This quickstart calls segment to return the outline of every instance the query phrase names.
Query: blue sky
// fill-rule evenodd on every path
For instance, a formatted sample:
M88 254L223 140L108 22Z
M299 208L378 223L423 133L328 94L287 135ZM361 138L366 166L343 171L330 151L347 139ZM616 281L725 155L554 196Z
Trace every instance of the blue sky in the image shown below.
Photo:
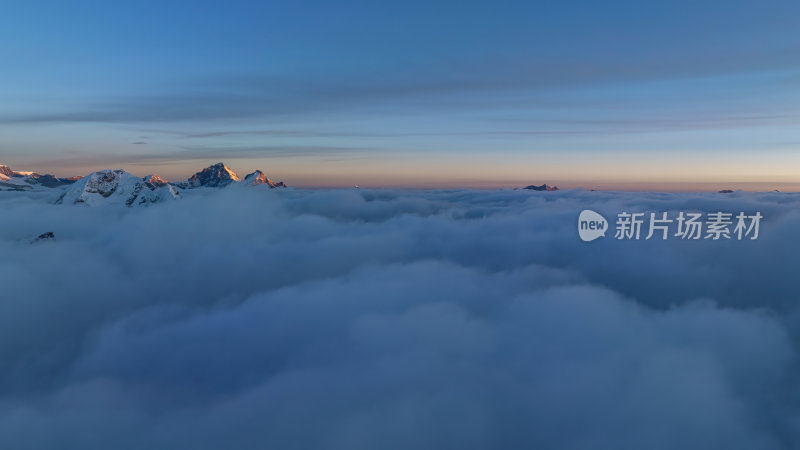
M0 160L13 166L68 175L111 167L181 179L207 164L222 160L240 172L259 168L294 185L455 186L494 187L546 182L567 186L637 188L796 187L800 163L800 3L789 1L678 1L657 3L628 1L460 2L273 1L69 2L10 1L0 16Z

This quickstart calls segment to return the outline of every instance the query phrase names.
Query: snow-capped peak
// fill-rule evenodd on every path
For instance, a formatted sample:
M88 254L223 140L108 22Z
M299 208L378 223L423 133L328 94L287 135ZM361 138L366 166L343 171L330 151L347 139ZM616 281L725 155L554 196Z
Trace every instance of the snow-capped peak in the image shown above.
M145 206L149 204L163 201L179 199L180 195L175 187L168 185L158 187L146 182L142 179L122 170L102 170L83 178L68 188L56 203L97 205L106 204L123 204L127 206Z
M15 172L9 167L5 165L0 165L0 175L6 176L6 180L7 179L14 176Z
M256 170L256 171L252 173L247 175L243 181L243 184L250 186L267 185L271 188L278 187L286 187L283 182L278 182L276 183L271 180L260 170Z
M143 181L155 187L160 187L165 186L169 184L166 180L154 174L152 174L143 178Z
M244 183L253 185L257 185L267 183L268 180L265 174L260 170L256 170L256 171L247 175L244 180Z
M5 165L0 165L0 190L31 190L39 187L50 188L65 186L73 183L78 178L58 178L52 175L46 174L43 175L32 171L16 171Z
M85 177L58 178L52 175L44 175L34 172L25 172L15 171L5 165L0 165L0 191L16 191L49 190L44 188L57 188L59 198L55 203L82 204L108 204L123 203L128 206L148 204L161 201L181 198L182 190L204 187L220 188L232 185L255 187L265 185L270 188L287 187L283 182L273 182L261 170L257 170L242 179L223 163L217 163L198 172L186 181L179 183L171 183L156 174L151 174L141 178L122 170L104 170L95 172Z
M240 181L239 176L221 162L199 171L186 181L188 182L182 184L182 187L192 188L201 187L224 187L234 182Z

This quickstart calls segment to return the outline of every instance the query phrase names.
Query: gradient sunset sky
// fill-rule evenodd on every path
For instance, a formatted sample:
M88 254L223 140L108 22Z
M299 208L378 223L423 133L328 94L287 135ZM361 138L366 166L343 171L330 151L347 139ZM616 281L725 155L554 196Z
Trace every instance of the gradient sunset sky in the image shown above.
M259 167L271 177L298 186L512 187L545 182L565 187L678 190L731 188L800 190L800 1L397 1L52 1L4 1L0 22L0 164L65 176L118 167L139 175L154 172L177 181L218 160L243 174Z

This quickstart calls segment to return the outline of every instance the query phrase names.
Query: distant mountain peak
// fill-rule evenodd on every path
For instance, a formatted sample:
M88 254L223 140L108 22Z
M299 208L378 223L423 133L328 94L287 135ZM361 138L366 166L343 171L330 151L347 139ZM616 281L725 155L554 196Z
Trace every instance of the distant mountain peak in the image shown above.
M249 185L256 185L265 184L269 181L265 174L260 170L256 170L256 171L245 176L243 182Z
M0 175L4 175L4 176L9 178L13 176L14 176L15 172L8 166L4 165L0 165Z
M143 178L143 181L155 187L161 187L165 186L169 184L166 180L154 174L152 174Z
M243 181L244 185L250 186L267 185L271 188L280 187L286 187L283 182L274 182L268 178L266 176L261 170L257 170L252 173L247 175Z
M541 185L530 185L526 187L522 188L527 190L542 191L556 191L560 189L556 186L552 186L547 184L543 184Z
M39 186L49 188L59 187L71 184L81 177L73 178L59 178L49 174L41 174L30 171L16 171L5 165L0 165L0 189L21 190L30 190Z
M195 174L185 182L186 187L224 187L234 182L240 181L240 177L233 171L227 167L224 163L220 162L206 168Z
M185 182L175 184L182 189L188 189L204 187L219 188L225 187L235 183L241 182L241 185L252 186L266 185L272 188L277 187L286 187L283 182L272 182L260 169L247 175L243 180L232 170L223 163L220 162L204 169L195 174Z

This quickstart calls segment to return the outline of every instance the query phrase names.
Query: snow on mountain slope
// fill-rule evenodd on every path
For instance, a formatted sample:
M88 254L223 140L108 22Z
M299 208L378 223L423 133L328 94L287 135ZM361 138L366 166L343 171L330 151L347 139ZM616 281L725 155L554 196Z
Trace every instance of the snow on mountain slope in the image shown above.
M11 190L15 191L28 190L33 190L33 186L30 184L25 182L26 178L19 176L14 175L10 176L3 172L0 175L0 190Z
M17 172L14 171L9 167L5 165L0 165L0 190L31 190L32 186L24 182L24 178Z
M144 181L157 188L169 185L169 183L164 179L155 174L151 174L143 178Z
M58 188L55 195L59 195L58 190L64 190L58 199L56 203L96 205L122 203L128 206L143 205L177 199L181 197L181 190L189 190L197 188L219 188L235 185L244 187L265 186L270 188L287 187L283 182L272 182L260 169L248 175L243 180L232 170L223 163L217 163L196 173L185 182L171 183L155 174L140 178L122 170L105 170L96 172L86 177L59 178L52 175L42 175L35 172L25 172L15 171L4 165L0 165L0 191L49 191L44 188Z
M24 182L34 185L38 185L49 188L52 188L71 185L81 177L65 178L58 178L52 175L48 174L41 175L37 173L30 173L24 177Z
M249 186L255 186L266 185L272 188L277 187L287 187L283 182L272 182L262 171L258 170L248 175L242 180L234 171L227 167L224 163L220 162L204 169L195 174L185 182L177 183L174 185L182 189L191 189L204 187L215 188L220 188L232 185Z
M266 176L261 170L256 170L254 173L248 174L242 182L246 186L253 186L266 185L271 188L280 187L286 187L283 182L274 182L268 178Z
M6 180L12 177L16 174L11 168L5 165L0 165L0 175L4 176Z
M64 193L55 203L62 204L86 204L92 206L114 204L124 205L129 207L136 206L145 206L155 203L180 199L180 194L176 188L170 185L157 187L123 170L103 170L92 174L80 180L66 189Z
M31 190L37 187L52 188L69 185L75 182L80 177L68 178L60 178L47 174L42 175L31 171L16 171L5 165L0 165L0 189L17 190Z

